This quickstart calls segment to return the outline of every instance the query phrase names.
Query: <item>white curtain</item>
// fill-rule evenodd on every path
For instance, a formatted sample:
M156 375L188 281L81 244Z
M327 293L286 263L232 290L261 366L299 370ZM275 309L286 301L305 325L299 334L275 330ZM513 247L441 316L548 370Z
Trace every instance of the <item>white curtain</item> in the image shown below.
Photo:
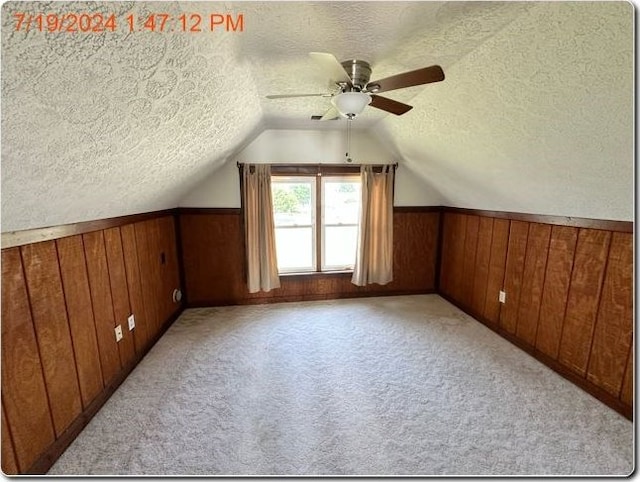
M280 287L277 264L274 221L273 216L271 186L270 166L265 164L251 165L245 164L242 171L243 175L243 196L245 235L245 245L247 260L247 284L249 292L268 291Z
M352 283L359 286L375 283L382 285L389 283L393 278L393 200L394 170L393 166L384 166L381 173L374 173L371 165L361 166L362 201L358 235L358 241L355 268L352 279Z

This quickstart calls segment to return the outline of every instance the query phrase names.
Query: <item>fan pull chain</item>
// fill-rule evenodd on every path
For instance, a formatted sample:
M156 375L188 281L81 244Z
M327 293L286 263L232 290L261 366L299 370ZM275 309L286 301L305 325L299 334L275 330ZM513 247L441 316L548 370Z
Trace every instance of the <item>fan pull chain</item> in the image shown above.
M346 157L346 162L352 163L352 159L349 157L349 153L351 145L351 127L352 117L348 117L347 120L347 151L345 155Z

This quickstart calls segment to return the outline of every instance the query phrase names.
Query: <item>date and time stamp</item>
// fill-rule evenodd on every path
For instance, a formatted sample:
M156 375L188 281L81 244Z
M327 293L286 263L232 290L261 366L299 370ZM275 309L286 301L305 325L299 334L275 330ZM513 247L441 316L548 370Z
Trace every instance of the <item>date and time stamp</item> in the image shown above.
M245 28L245 18L243 13L183 13L179 15L167 13L152 13L141 15L132 13L120 16L113 13L108 14L75 12L63 13L37 13L15 12L13 15L15 31L28 32L33 31L55 33L83 34L110 32L123 32L127 33L142 32L165 33L190 33L243 32Z

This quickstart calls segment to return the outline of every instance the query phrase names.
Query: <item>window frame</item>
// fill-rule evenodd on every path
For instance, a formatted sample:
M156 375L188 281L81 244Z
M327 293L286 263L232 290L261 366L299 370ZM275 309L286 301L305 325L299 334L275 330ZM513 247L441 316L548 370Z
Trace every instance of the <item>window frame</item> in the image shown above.
M322 173L319 169L312 175L308 169L299 169L294 170L286 169L280 170L272 169L271 178L288 178L293 180L296 178L308 178L315 177L315 186L312 190L312 201L315 205L315 215L313 216L314 226L312 227L313 245L313 252L314 270L301 269L293 270L295 269L278 270L279 275L299 275L320 274L343 273L352 273L355 267L329 267L323 270L323 257L325 246L324 202L323 204L324 193L322 192L324 185L322 178L335 178L347 180L355 180L360 181L359 167L355 172L352 165L348 168L342 170L334 168ZM359 221L355 225L359 225Z
M281 226L276 226L274 221L274 230L281 229L311 228L312 248L312 252L311 257L312 261L312 265L310 269L306 267L295 267L282 269L278 268L278 273L281 274L313 273L318 272L317 240L317 209L313 209L317 203L317 181L313 182L315 176L305 175L275 175L271 174L271 182L273 187L273 177L280 178L280 183L298 183L302 180L310 181L311 188L311 225L305 225Z
M325 204L323 201L320 205L320 220L319 224L320 230L319 248L321 251L322 256L319 257L318 262L320 267L319 272L325 272L346 271L353 272L354 265L341 266L331 265L327 266L325 262L326 258L326 227L345 227L352 226L357 228L359 224L359 218L355 223L341 224L328 224L325 222L326 214ZM326 180L336 180L344 182L352 182L356 181L360 182L360 176L353 174L335 174L331 175L317 176L320 180L321 200L324 200L325 195L324 190ZM355 265L355 252L354 254L354 263Z

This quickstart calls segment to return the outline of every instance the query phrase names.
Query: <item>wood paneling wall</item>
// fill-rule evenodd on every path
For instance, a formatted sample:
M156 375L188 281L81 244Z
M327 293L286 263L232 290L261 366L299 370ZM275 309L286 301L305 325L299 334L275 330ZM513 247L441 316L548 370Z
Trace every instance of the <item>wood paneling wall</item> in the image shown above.
M3 234L2 269L2 470L7 474L45 472L183 308L171 299L183 276L189 306L257 303L365 296L438 292L492 329L630 418L633 404L633 235L616 222L602 223L566 218L548 220L510 213L479 213L460 209L398 208L394 209L394 281L385 286L358 287L350 283L351 274L340 273L281 277L282 287L269 293L248 294L244 280L244 253L240 209L187 209L44 229L37 232ZM129 313L135 313L136 327L131 333L126 323ZM124 339L116 344L114 327L122 324ZM498 291L506 291L506 304L498 303ZM44 241L25 244L37 238Z
M48 455L51 451L61 452L137 362L182 308L172 300L173 289L180 287L174 215L163 215L154 219L146 215L143 221L2 250L2 469L7 474L43 472L55 458ZM115 339L114 327L121 324L124 337L118 344ZM133 332L128 329L127 318L133 312L136 324Z
M633 401L633 234L629 232L555 225L517 219L507 219L448 210L443 213L443 226L440 293L473 316L625 415L631 417ZM498 302L500 289L506 292L506 303Z
M434 292L436 288L435 278L438 242L439 219L440 213L418 208L397 208L394 212L394 281L384 286L374 285L359 287L351 284L351 273L316 274L289 276L281 276L281 288L265 293L248 294L244 277L244 253L241 214L239 210L187 210L180 214L180 228L188 306L204 306L326 299L391 294L402 294Z

